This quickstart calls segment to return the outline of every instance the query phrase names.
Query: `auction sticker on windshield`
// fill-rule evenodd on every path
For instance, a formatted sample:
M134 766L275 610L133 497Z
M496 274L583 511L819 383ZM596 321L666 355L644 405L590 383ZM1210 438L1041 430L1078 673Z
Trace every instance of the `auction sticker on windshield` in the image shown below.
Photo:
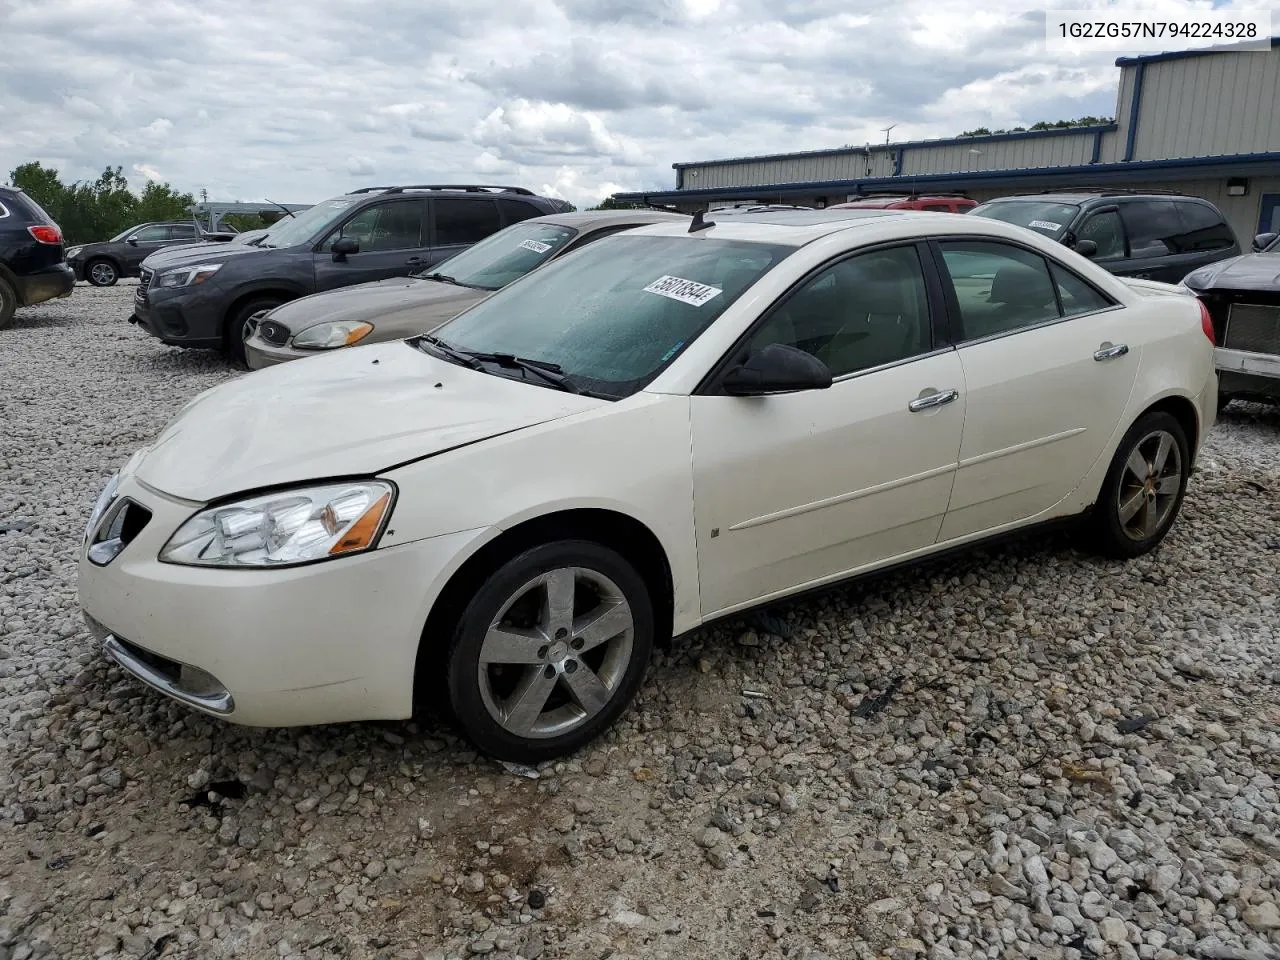
M531 239L526 239L520 243L520 247L539 254L545 253L552 248L550 244L545 243Z
M1028 223L1028 227L1054 231L1060 229L1061 224L1056 222L1041 220L1033 220Z
M664 275L645 287L644 291L673 299L694 306L699 307L723 292L721 289L694 281L668 275Z

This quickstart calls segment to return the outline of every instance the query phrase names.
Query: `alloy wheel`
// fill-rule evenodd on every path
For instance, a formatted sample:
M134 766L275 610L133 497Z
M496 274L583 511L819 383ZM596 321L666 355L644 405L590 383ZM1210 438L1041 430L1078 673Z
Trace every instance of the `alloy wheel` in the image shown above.
M111 285L116 279L116 271L109 263L101 262L97 262L92 265L90 269L90 277L93 282L98 285L103 286Z
M481 697L491 717L508 732L521 738L542 739L561 736L587 723L610 703L622 683L631 660L635 638L635 624L631 608L619 586L598 571L579 567L561 567L539 575L514 592L503 604L487 630L479 651L478 678Z
M1155 536L1164 526L1176 508L1182 481L1182 454L1174 436L1165 430L1153 430L1134 445L1120 473L1118 493L1116 501L1119 524L1126 537L1135 541L1145 541Z

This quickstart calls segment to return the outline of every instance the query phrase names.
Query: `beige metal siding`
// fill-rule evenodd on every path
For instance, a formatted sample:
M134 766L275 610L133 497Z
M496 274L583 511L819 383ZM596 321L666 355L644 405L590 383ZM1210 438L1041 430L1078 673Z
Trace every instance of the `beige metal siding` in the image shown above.
M1134 159L1165 159L1280 151L1280 46L1267 52L1235 52L1150 63L1145 68Z
M851 151L814 156L802 156L701 164L683 168L683 189L732 187L842 179L857 179L867 176L867 159L862 153Z
M941 145L934 147L918 147L905 150L903 173L908 175L1075 165L1089 163L1092 157L1094 133L1078 134Z

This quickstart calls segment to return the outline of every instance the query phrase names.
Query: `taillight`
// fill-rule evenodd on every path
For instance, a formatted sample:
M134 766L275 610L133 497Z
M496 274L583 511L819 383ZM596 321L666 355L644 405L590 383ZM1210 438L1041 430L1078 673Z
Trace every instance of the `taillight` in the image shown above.
M63 237L59 228L55 226L45 225L39 225L37 226L28 226L28 231L38 243L53 245L61 244L63 241Z
M1203 300L1198 299L1198 303L1201 311L1202 329L1212 345L1216 346L1216 339L1211 315L1207 306Z

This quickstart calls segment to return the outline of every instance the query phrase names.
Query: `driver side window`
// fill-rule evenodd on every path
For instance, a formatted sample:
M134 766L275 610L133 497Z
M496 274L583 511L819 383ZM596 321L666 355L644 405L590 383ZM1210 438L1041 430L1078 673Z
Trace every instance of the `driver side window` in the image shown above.
M1076 233L1077 240L1091 240L1097 244L1097 253L1093 256L1094 260L1113 260L1124 259L1126 253L1125 232L1120 216L1116 210L1090 215Z
M166 227L162 226L150 226L138 231L136 235L139 242L153 242L162 241L168 239L168 231Z
M797 347L824 361L834 378L928 352L933 347L927 291L918 253L913 245L857 255L835 264L815 275L777 307L749 342L752 354L773 342Z

